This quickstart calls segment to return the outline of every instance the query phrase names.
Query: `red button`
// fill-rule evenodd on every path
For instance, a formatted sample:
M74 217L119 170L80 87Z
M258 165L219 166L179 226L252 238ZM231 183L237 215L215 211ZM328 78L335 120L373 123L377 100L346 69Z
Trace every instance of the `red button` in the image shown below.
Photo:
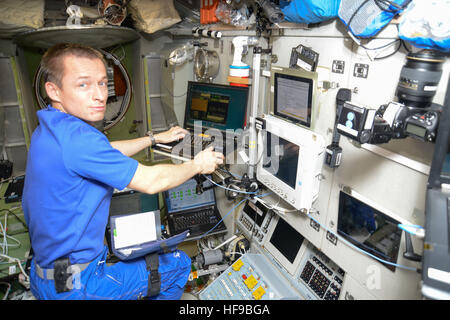
M245 274L243 274L242 277L245 281L247 278Z

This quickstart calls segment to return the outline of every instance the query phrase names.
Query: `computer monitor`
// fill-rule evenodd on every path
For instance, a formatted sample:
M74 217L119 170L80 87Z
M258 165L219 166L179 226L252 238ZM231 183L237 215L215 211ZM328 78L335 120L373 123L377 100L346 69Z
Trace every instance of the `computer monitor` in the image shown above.
M400 222L383 212L381 208L376 209L373 205L369 205L360 199L348 194L341 190L339 196L338 223L337 230L338 234L357 247L379 258L392 263L396 264L400 246L402 231L398 226ZM381 263L392 271L395 271L395 266L389 264Z
M319 191L321 169L323 164L324 150L324 141L323 137L309 130L294 124L267 114L263 119L265 129L259 131L262 136L258 145L258 161L256 173L257 179L285 201L298 210L310 210L314 201L317 199Z
M223 131L230 130L243 130L246 124L246 114L248 95L248 87L241 87L211 83L207 83L188 81L185 115L184 120L184 128L191 128L200 125L205 128L211 128Z
M311 72L301 69L285 68L274 66L271 69L271 93L272 111L275 116L284 118L299 124L308 128L312 128L314 103L318 76L316 72Z
M292 275L293 275L300 262L302 255L300 249L305 238L294 228L287 222L279 216L275 215L268 232L264 245L264 249L281 265Z

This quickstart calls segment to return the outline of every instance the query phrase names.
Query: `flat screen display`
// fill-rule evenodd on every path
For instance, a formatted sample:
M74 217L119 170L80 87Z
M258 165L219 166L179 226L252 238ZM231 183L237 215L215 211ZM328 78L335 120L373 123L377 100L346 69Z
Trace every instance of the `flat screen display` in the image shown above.
M184 124L185 128L197 126L200 124L203 128L208 129L210 128L222 130L235 130L244 129L246 121L246 115L248 94L249 88L217 84L188 81L185 115L185 120Z
M284 220L280 218L274 230L270 239L270 243L291 263L293 263L304 240L304 237Z
M274 112L276 115L284 117L299 123L310 128L311 124L312 97L313 93L313 80L308 78L280 73L275 73L274 84Z
M263 152L262 167L295 190L299 154L300 150L299 146L276 135L270 132L267 132L266 137L266 148Z
M400 245L402 230L398 228L399 222L359 200L349 195L344 192L340 191L339 200L338 223L338 234L359 248L368 252L375 256L392 263L396 263ZM390 270L395 271L395 266L383 263Z

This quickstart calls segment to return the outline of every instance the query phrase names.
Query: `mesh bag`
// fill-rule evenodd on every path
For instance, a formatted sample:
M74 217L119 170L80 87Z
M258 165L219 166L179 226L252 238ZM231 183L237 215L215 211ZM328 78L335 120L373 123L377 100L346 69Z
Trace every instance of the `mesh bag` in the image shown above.
M391 1L373 0L341 0L338 15L340 19L347 27L352 34L359 37L371 37L375 35L391 21L393 17L402 11L411 0L395 0Z

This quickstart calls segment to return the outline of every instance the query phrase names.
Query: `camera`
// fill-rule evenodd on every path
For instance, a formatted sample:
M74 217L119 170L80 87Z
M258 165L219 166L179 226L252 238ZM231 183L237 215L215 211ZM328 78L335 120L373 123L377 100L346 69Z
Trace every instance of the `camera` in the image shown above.
M442 106L433 104L426 108L410 107L400 103L392 102L387 105L384 105L379 108L377 112L389 123L391 130L391 137L395 139L400 139L408 136L428 142L434 142L436 137L436 132L442 110Z
M364 107L347 101L342 106L340 115L338 119L337 128L340 134L351 138L362 144L366 143L377 144L388 142L392 136L391 129L387 121L385 120L377 114L377 110Z
M408 53L406 63L402 68L396 91L398 102L393 101L381 106L377 109L372 109L347 101L338 110L337 131L341 134L351 138L361 143L379 144L386 143L393 139L399 139L410 137L428 142L435 142L436 133L443 107L432 102L442 73L442 66L445 60L445 56L432 50L423 50L418 53Z

